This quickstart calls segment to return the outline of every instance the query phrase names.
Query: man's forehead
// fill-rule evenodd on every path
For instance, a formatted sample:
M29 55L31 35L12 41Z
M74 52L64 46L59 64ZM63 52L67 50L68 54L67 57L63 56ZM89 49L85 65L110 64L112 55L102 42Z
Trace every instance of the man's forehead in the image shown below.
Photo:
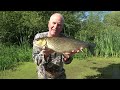
M62 22L62 20L60 19L52 19L51 22L63 23Z
M64 20L63 16L62 16L58 14L55 14L50 17L50 21L55 21L60 22L60 23L64 21Z
M57 16L53 16L55 17L51 17L50 20L56 21L54 20L61 21L62 21L62 18Z

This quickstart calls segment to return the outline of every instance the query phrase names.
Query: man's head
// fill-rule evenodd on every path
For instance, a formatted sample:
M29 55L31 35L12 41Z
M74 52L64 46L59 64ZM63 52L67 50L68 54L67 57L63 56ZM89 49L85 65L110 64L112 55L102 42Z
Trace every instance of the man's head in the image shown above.
M50 18L50 19L48 23L48 27L49 31L48 36L52 37L53 36L59 36L59 33L62 31L64 23L64 18L60 13L57 13L53 14Z

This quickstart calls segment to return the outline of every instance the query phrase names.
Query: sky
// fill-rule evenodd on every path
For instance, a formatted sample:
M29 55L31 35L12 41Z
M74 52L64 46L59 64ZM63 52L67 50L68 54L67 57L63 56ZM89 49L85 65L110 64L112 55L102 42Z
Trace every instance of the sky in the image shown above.
M86 20L86 19L90 14L91 12L95 14L99 15L99 16L101 19L102 22L104 20L104 16L107 14L111 13L111 11L87 11L85 12L86 18L83 18L82 21Z

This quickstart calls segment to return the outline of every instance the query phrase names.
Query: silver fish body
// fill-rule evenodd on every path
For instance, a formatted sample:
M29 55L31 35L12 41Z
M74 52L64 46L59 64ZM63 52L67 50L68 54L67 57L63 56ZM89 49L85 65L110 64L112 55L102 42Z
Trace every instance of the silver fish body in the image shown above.
M94 49L96 45L94 43L90 43L86 42L71 38L67 37L47 37L45 38L41 38L34 42L38 47L42 47L45 46L50 49L51 49L56 52L60 53L71 52L73 50L81 49L79 50L83 51L81 50L85 48L89 49L92 54L94 53L94 50L92 49Z

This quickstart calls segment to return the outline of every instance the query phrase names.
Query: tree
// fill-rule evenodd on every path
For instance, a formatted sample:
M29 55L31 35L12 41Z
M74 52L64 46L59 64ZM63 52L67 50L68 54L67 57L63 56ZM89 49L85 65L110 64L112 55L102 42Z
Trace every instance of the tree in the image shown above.
M18 44L21 45L23 43L28 43L26 42L32 43L32 41L34 38L35 34L38 34L36 33L41 32L48 31L47 28L48 21L51 15L56 12L60 12L62 15L63 13L63 15L65 19L65 23L63 33L67 35L72 36L74 37L76 32L77 33L80 29L80 25L81 21L80 20L80 16L81 16L83 12L71 11L4 11L0 12L0 31L1 37L0 35L1 41L2 42L10 42L14 44Z
M103 12L97 11L92 12L94 11L88 11L90 12L86 12L88 13L86 17L84 19L81 24L82 28L80 32L78 32L84 34L82 35L86 37L86 40L94 40L95 36L96 36L100 33L98 32L104 28L102 21L101 23L101 17Z
M111 26L115 26L120 27L120 11L112 11L112 12L106 15L105 16L104 21L103 22L107 25Z

